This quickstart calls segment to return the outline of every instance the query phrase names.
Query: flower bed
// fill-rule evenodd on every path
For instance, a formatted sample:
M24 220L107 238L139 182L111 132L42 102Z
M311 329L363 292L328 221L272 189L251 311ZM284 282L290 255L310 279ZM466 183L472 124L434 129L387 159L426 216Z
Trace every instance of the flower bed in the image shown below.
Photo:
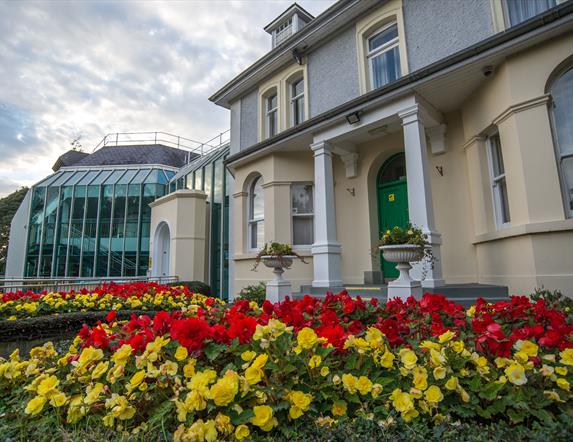
M547 307L542 299L534 303L521 296L491 305L481 301L468 310L438 295L426 295L420 302L396 300L384 305L352 299L343 293L320 300L308 297L273 305L265 301L261 308L243 300L230 307L213 304L194 308L187 312L157 313L154 318L133 316L130 321L117 321L112 311L104 324L83 328L66 355L58 355L49 344L31 352L31 358L23 361L16 352L0 366L0 402L8 419L24 416L23 427L40 419L68 429L89 423L90 428L105 428L125 434L157 432L177 440L238 440L286 435L301 422L311 421L326 428L356 419L372 420L386 427L401 422L431 425L452 421L533 425L550 422L572 408L570 385L573 380L573 327L562 312Z
M4 294L0 294L0 320L11 320L60 313L120 310L151 310L155 311L164 310L169 311L186 309L194 305L204 306L213 303L220 303L219 300L190 292L185 286L175 287L160 285L156 283L137 282L130 284L120 284L110 283L93 290L83 289L77 292L48 292L44 291L39 293L19 291Z

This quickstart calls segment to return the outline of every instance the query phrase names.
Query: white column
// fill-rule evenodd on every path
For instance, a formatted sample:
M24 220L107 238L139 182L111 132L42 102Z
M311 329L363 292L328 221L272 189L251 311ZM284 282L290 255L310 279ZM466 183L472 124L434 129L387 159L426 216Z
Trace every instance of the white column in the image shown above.
M313 287L329 288L335 291L340 290L343 286L341 275L341 246L336 239L336 229L334 187L331 147L325 141L315 143L310 146L314 153L314 243L312 247L314 274Z
M421 278L425 271L425 277L422 281L422 286L432 288L444 285L442 277L440 248L441 236L436 230L435 225L431 189L426 138L424 125L420 118L418 104L399 113L403 126L407 179L409 217L412 224L420 228L428 235L435 261L433 267L426 264L424 271L421 265L414 266L412 273L416 279Z

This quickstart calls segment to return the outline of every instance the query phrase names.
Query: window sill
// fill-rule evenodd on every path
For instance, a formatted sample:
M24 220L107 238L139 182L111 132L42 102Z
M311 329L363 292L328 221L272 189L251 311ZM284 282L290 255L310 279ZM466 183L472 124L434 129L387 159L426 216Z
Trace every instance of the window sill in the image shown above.
M475 236L471 244L477 244L494 241L520 236L533 234L557 232L573 230L573 219L564 219L566 220L551 221L525 224L511 227L506 227L494 232L490 232Z

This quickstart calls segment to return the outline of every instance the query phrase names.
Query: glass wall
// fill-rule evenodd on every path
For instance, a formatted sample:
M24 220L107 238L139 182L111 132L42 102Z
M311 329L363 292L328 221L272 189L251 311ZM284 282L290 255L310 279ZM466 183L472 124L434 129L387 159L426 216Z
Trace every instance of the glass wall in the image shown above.
M147 274L149 257L149 233L151 210L147 204L166 194L169 181L176 173L172 170L136 167L90 170L60 171L34 186L32 193L25 271L26 277L79 277L142 276Z
M213 296L217 296L224 299L228 299L229 221L229 208L230 176L224 165L224 159L229 155L229 148L225 147L209 153L197 159L178 173L170 184L170 191L186 188L204 191L207 195L209 225L207 229L209 236L209 243L207 261L209 280L207 281L211 287Z

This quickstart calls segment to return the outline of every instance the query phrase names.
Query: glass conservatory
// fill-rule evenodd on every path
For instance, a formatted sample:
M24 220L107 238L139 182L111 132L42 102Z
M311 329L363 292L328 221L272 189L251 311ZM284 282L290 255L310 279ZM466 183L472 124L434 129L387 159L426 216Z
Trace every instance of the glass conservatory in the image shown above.
M142 276L147 274L149 259L149 243L151 212L150 203L168 192L168 184L177 169L135 166L102 166L97 169L61 170L32 187L32 194L24 274L27 277L87 277Z
M224 165L224 159L229 155L229 146L215 150L197 159L181 169L172 179L170 183L170 192L185 188L204 191L207 195L208 213L208 236L209 240L208 255L209 282L214 296L226 298L228 294L229 230L229 200L231 177Z

